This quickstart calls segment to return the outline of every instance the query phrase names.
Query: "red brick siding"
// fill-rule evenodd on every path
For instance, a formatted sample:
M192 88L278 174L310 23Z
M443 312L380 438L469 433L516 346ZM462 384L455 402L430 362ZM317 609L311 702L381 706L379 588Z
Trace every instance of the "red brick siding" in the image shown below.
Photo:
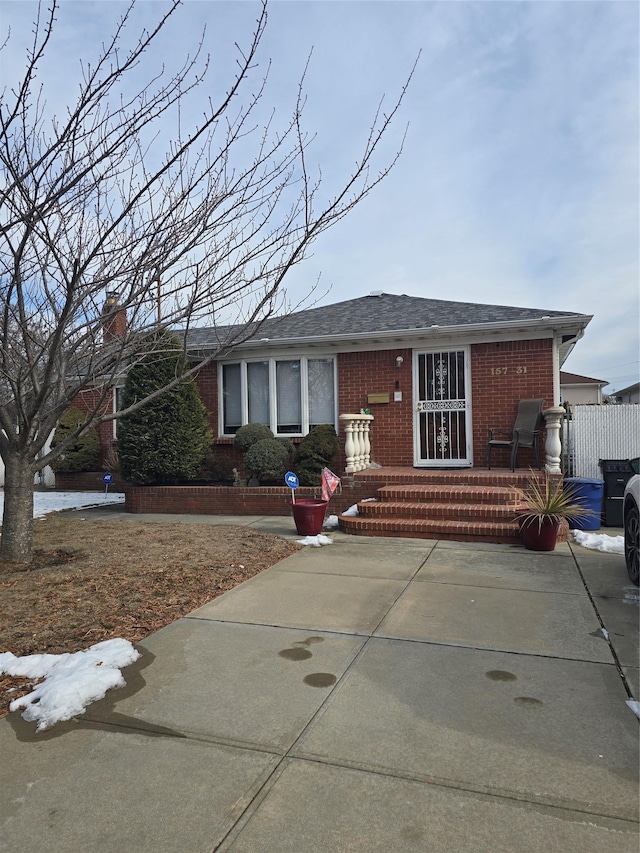
M375 419L372 423L370 435L373 460L379 464L388 466L409 465L413 462L412 363L412 350L399 348L381 352L344 353L338 356L339 414L359 413L362 408L369 408ZM368 404L367 394L388 393L390 402L382 404ZM404 398L401 403L392 402L395 390L401 390ZM404 360L400 368L396 367L396 356L402 356ZM344 449L344 433L341 426L340 431L341 445ZM344 453L341 460L341 470L344 470Z
M213 362L204 367L196 374L195 379L200 395L202 401L209 413L209 423L214 438L218 436L218 393L217 370L217 363Z
M477 344L471 346L471 369L474 457L474 467L484 467L488 429L496 428L508 431L512 428L516 415L517 404L520 399L543 398L545 408L553 406L553 345L550 339ZM523 449L518 455L518 467L534 466L535 458L532 450ZM505 452L493 451L492 464L503 467L509 463ZM544 437L541 439L541 456L543 457Z
M113 421L98 424L96 428L100 439L100 451L103 467L107 467L107 463L111 460L115 446ZM103 391L99 389L85 389L76 396L71 405L76 407L84 412L92 411L98 404ZM113 411L113 392L110 388L98 410L99 414L105 414Z

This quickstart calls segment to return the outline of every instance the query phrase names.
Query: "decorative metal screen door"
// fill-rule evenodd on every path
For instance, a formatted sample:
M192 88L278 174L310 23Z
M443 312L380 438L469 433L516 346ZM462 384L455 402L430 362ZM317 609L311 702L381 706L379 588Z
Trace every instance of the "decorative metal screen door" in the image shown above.
M472 464L471 441L471 412L469 396L468 355L465 349L447 351L417 352L414 359L414 409L415 465L423 467L467 467Z

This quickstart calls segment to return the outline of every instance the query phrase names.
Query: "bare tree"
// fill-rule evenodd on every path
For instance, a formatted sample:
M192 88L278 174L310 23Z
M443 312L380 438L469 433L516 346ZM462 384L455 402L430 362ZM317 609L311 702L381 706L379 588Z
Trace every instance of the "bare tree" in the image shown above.
M152 73L140 82L145 59L181 4L172 0L153 28L142 30L133 41L125 34L133 19L134 0L90 64L82 63L78 96L63 115L51 116L38 69L46 53L54 49L58 3L52 0L49 8L40 6L22 78L2 92L0 104L0 452L5 465L5 497L0 560L27 563L32 557L33 477L84 430L115 415L104 406L115 379L139 356L159 323L158 300L162 298L162 325L173 329L233 322L233 334L221 339L218 349L191 367L191 373L254 334L264 320L282 308L283 280L289 270L302 261L314 239L355 207L386 176L401 152L402 140L380 167L373 162L410 81L411 73L388 112L379 107L351 173L330 194L325 191L320 170L307 164L311 139L303 129L304 77L295 85L296 105L284 127L276 128L274 118L260 124L267 74L252 91L258 49L268 19L265 1L245 50L237 49L237 63L225 93L216 104L208 97L199 123L184 127L182 106L202 85L208 70L204 33L194 52L173 72ZM43 455L46 439L76 395L89 386L97 389L85 421L67 441ZM123 335L105 337L104 330L124 308L130 320ZM176 129L172 139L165 136L168 117ZM120 301L108 301L105 315L104 296L116 292ZM146 403L142 399L118 417Z

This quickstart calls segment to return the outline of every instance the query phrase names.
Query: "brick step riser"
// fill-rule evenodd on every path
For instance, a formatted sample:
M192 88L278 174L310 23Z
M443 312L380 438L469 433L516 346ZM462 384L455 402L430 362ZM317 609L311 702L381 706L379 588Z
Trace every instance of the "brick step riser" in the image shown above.
M349 534L372 536L391 536L396 537L437 539L453 541L486 542L509 544L520 544L520 539L518 526L478 523L474 524L466 523L458 527L452 522L423 521L404 519L371 519L347 518L341 519L340 528Z
M448 519L477 519L483 521L510 522L514 521L514 507L508 506L481 504L465 504L443 503L432 504L428 503L390 502L367 502L358 504L360 518L378 518L386 516L397 518Z
M426 486L414 487L397 487L387 486L377 489L378 497L383 501L404 501L411 502L477 504L503 505L515 508L521 502L517 493L511 490L501 489Z
M404 473L400 475L371 473L357 475L358 483L378 487L397 484L410 485L445 485L479 487L499 487L508 488L512 486L519 488L525 488L532 479L531 474L517 473L510 473L507 477L503 472L495 475L485 472L472 475L452 472L427 473ZM539 478L542 483L543 477L540 473Z

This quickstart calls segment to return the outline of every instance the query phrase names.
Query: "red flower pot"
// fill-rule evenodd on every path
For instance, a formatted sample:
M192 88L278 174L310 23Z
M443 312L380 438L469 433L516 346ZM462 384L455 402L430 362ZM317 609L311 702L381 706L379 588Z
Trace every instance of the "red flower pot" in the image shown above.
M527 549L537 551L554 551L560 527L560 522L557 518L544 516L546 517L536 518L520 519L520 531L523 544Z
M328 505L328 501L313 499L302 499L291 503L292 511L294 520L298 534L304 536L316 536L321 532L324 521L326 509Z

